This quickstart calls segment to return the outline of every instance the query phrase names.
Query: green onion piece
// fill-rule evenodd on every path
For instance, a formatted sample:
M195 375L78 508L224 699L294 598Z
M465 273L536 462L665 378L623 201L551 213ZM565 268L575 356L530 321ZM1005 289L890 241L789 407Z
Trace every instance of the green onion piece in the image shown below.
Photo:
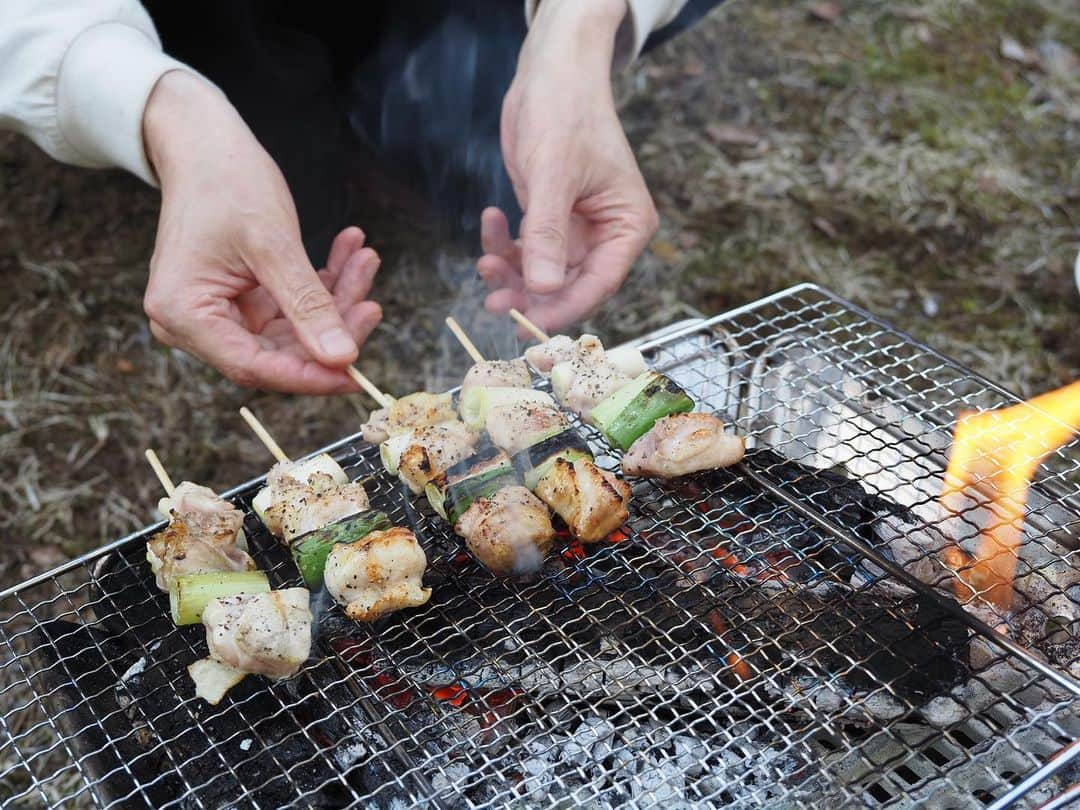
M256 571L230 571L190 574L177 577L169 593L171 615L177 625L195 624L201 622L203 612L208 603L216 598L268 592L270 588L268 578L264 573Z
M665 375L650 370L641 375L600 402L591 412L591 421L597 426L612 445L622 450L626 450L652 427L658 419L672 414L691 411L695 403L679 385Z
M446 485L434 487L435 492L428 491L429 500L436 511L453 527L461 517L475 501L493 495L497 490L520 483L518 478L509 462L487 468L473 475Z
M289 547L307 588L316 589L322 586L327 557L335 544L356 542L374 531L385 531L393 526L387 515L378 511L366 511L342 519L309 532L294 540Z

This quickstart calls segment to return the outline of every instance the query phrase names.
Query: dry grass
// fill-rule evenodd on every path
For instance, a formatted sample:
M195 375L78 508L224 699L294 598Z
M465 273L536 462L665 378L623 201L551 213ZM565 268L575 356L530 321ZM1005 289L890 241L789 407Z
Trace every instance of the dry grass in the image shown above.
M811 18L805 5L775 1L732 4L619 80L625 119L663 216L662 233L621 295L592 324L601 336L626 337L684 316L683 302L713 313L802 280L817 281L857 301L939 348L1026 395L1080 376L1080 304L1070 271L1078 246L1080 74L1011 62L999 54L1003 35L1033 50L1054 41L1080 52L1080 13L1070 0L928 0L922 3L846 2L832 24ZM243 428L235 410L247 402L275 430L288 451L302 453L358 427L366 412L363 398L318 400L244 392L181 355L152 344L139 305L154 234L156 195L129 177L56 167L20 139L2 136L0 147L0 313L4 326L0 344L0 534L8 551L0 557L0 587L140 526L150 518L158 489L139 455L145 446L156 446L175 475L224 488L265 468L270 460ZM476 314L480 296L468 257L441 253L438 239L379 218L362 220L386 259L377 291L389 318L365 351L364 370L392 391L450 383L466 364L461 352L440 341L447 296L491 352L514 349L508 329Z

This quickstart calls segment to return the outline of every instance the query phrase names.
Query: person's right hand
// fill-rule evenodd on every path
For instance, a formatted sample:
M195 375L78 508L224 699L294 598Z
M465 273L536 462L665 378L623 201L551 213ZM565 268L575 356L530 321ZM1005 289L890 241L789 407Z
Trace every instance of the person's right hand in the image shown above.
M344 369L357 358L358 348L381 320L379 304L365 300L379 264L377 253L363 246L364 234L357 228L347 228L335 239L325 269L317 273L305 254L293 200L279 169L223 95L200 78L180 71L162 76L147 103L143 125L147 154L162 184L162 206L144 305L155 338L195 355L243 386L321 395L356 388Z

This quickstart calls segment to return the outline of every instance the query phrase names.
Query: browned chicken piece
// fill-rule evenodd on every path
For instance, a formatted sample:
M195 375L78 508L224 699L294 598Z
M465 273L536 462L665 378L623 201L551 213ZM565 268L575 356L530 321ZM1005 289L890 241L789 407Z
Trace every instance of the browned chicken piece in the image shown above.
M405 608L423 605L430 599L431 589L423 587L422 578L427 566L426 557L413 532L404 528L393 528L386 531L376 531L353 543L335 545L330 552L325 565L325 584L332 597L346 608L346 615L357 621L372 621L383 615Z
M527 349L524 354L525 360L543 374L549 374L555 365L572 361L583 354L592 352L601 343L595 336L587 334L575 341L564 335L553 336L547 342ZM610 350L604 350L603 358L616 372L625 377L632 378L647 370L644 358L638 349L630 347L617 347Z
M471 552L493 573L508 575L520 575L534 572L542 566L553 542L554 531L547 506L523 486L511 486L501 489L492 496L475 501L455 525L454 531L463 538Z
M425 392L417 392L396 400L388 407L378 409L372 412L367 423L362 426L363 439L372 444L379 444L392 436L400 435L412 429L441 423L457 418L451 393L432 394Z
M304 588L290 588L257 594L216 598L208 603L203 613L203 623L206 628L210 657L244 673L259 674L275 679L287 678L295 674L310 655L312 614L309 605L309 591Z
M158 503L159 512L166 518L170 517L174 512L178 514L191 513L213 513L217 512L226 513L235 512L239 519L239 526L243 521L242 513L229 502L223 499L207 487L187 481L183 481L176 486L172 495L160 499Z
M367 494L360 482L339 483L327 474L316 473L310 476L307 483L293 482L275 489L275 500L266 510L264 519L267 525L279 529L277 533L287 544L299 536L370 508Z
M174 513L169 525L147 542L147 558L155 575L156 584L162 590L167 592L177 577L188 574L256 570L256 565L245 549L238 546L237 541L244 518L237 509L223 511Z
M509 405L499 405L489 410L486 419L485 428L493 443L498 447L513 455L547 437L566 429L570 425L564 414L558 409L542 403L522 402Z
M548 374L557 363L571 361L576 355L576 345L574 340L565 335L556 335L540 345L530 347L524 351L524 359L542 374Z
M575 356L571 360L558 363L552 368L551 379L553 393L563 407L579 415L588 422L593 408L601 401L633 379L608 361L601 342L595 336L583 335L575 345Z
M612 473L599 468L591 460L579 459L573 462L560 458L553 463L551 470L538 481L535 493L565 521L572 534L583 542L599 542L622 525L629 516L628 505L631 488Z
M400 457L397 468L398 475L409 487L414 494L422 493L426 484L448 468L471 455L477 440L477 434L459 421L419 428L412 433L412 440Z
M465 375L461 388L461 395L471 388L483 387L532 388L532 377L524 360L520 359L513 360L486 360L474 364Z
M724 424L716 415L705 413L679 413L659 419L649 431L635 441L623 457L621 466L624 473L628 475L662 478L673 478L699 471L725 467L742 460L745 450L744 438L724 433Z

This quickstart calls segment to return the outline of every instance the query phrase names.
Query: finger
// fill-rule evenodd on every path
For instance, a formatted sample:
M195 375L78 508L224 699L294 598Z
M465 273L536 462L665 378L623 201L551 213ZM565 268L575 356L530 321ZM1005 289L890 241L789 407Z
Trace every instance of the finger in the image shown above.
M382 261L375 251L369 248L363 248L349 258L343 268L333 292L333 296L338 309L343 312L356 303L366 298L370 292L375 277Z
M268 290L294 328L300 341L320 364L334 368L341 368L355 360L358 352L357 346L347 331L331 294L308 261L298 242L296 245L259 247L250 264L257 278Z
M496 207L489 207L482 212L481 219L481 242L484 253L499 256L513 265L520 266L521 262L521 254L520 245L511 238L508 219L502 210Z
M477 272L491 290L506 287L519 290L524 289L524 280L519 269L513 266L500 256L492 255L485 255L477 261Z
M648 237L647 231L635 228L625 227L618 231L614 237L594 248L586 258L581 274L556 295L542 300L533 299L526 310L526 315L546 331L554 331L582 320L616 292L624 281L632 265L646 245Z
M346 326L359 346L363 345L371 334L381 322L383 315L381 307L377 303L370 301L361 301L350 308L345 315Z
M365 234L359 227L351 226L342 230L334 239L329 252L326 264L326 268L334 278L338 276L349 258L364 246Z
M523 270L527 288L534 293L551 293L562 287L566 271L571 209L574 202L574 195L569 183L545 166L548 171L530 178L528 203L521 229Z
M486 298L484 305L486 310L492 314L503 315L509 313L510 309L515 308L523 311L528 309L530 298L522 291L518 291L507 288L503 288L490 293Z

